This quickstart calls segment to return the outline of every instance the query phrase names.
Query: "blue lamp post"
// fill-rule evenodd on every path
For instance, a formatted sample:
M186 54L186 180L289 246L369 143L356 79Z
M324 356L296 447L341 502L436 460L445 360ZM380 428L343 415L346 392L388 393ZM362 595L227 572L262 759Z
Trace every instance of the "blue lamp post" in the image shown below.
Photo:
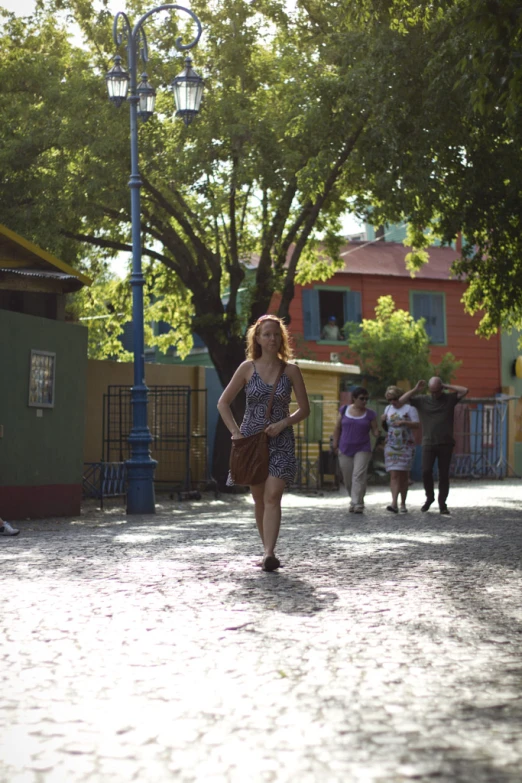
M148 60L148 46L143 24L148 17L160 11L181 11L187 13L197 25L197 35L189 44L181 44L181 37L174 42L178 51L188 51L197 44L203 31L198 17L190 10L176 4L167 4L155 8L143 15L132 28L127 16L123 11L115 15L113 29L113 37L117 46L126 45L128 73L122 66L119 54L114 59L114 65L105 77L110 100L118 107L128 98L130 105L131 174L129 182L131 193L132 258L132 274L131 278L133 323L134 377L131 395L133 425L129 438L131 456L127 463L128 483L127 514L155 514L154 473L157 462L151 458L150 445L152 438L147 421L147 398L148 390L145 384L143 290L144 282L141 259L140 216L140 190L142 183L140 179L138 161L138 115L143 122L150 118L154 110L155 92L144 73L139 84L137 70L139 57L145 64ZM191 60L187 56L184 70L173 79L172 86L178 115L188 125L198 112L203 90L203 79L191 68ZM118 28L121 21L121 33Z

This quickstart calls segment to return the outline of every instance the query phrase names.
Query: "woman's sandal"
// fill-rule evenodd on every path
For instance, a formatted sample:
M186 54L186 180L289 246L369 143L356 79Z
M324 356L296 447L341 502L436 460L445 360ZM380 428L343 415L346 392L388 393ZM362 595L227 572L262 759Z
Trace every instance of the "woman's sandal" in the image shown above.
M398 509L392 506L393 505L388 505L386 510L392 512L396 514L398 513Z
M262 565L262 570L267 572L271 572L275 570L280 567L280 562L278 558L274 555L269 555L264 558Z

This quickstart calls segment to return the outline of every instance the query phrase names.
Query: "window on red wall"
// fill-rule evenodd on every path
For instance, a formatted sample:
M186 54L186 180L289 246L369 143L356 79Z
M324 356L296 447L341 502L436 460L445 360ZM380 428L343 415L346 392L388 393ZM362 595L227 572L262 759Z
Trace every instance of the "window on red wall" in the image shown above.
M410 311L416 321L423 317L425 321L425 328L432 344L437 344L441 345L446 344L445 298L443 293L435 292L428 292L410 291Z
M302 296L304 335L305 340L312 340L319 341L321 337L321 331L331 316L335 317L338 327L342 330L346 322L353 322L360 323L362 319L361 292L347 289L328 287L317 287L313 289L303 289ZM340 338L344 339L343 333Z

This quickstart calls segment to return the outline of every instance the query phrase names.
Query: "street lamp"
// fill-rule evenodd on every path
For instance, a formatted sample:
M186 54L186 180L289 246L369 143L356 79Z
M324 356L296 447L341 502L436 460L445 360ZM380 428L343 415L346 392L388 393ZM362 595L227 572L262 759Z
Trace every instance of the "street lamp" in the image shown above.
M130 109L131 174L129 182L131 193L132 261L132 304L134 367L134 384L131 391L132 417L133 424L129 439L132 457L126 462L128 479L127 514L155 514L154 475L156 461L152 459L150 452L151 435L147 418L147 398L148 390L145 384L143 291L144 282L141 259L140 214L140 190L142 183L139 175L138 156L138 115L144 122L153 115L156 94L147 77L144 72L138 85L137 65L140 57L145 64L148 60L148 46L143 24L148 17L160 11L181 11L187 13L197 25L197 35L189 44L181 44L181 37L174 42L178 51L188 51L197 44L202 32L201 22L193 11L178 5L166 4L155 8L143 15L132 29L128 16L123 12L117 13L114 19L113 36L116 46L126 45L128 73L122 66L119 54L114 59L114 65L105 77L110 101L118 108L128 97ZM199 110L203 88L203 79L191 68L191 59L187 57L184 71L174 78L173 87L177 110L175 115L182 117L187 126Z

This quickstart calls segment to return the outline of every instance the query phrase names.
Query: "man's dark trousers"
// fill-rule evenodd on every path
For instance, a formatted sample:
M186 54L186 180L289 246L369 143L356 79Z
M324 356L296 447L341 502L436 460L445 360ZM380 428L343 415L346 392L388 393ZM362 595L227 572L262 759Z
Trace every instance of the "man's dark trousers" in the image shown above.
M453 444L442 444L438 445L426 445L422 447L422 471L423 483L427 500L434 501L434 486L433 471L435 460L438 459L438 470L439 474L438 489L438 499L439 507L445 507L449 491L449 475L451 459L454 446Z

